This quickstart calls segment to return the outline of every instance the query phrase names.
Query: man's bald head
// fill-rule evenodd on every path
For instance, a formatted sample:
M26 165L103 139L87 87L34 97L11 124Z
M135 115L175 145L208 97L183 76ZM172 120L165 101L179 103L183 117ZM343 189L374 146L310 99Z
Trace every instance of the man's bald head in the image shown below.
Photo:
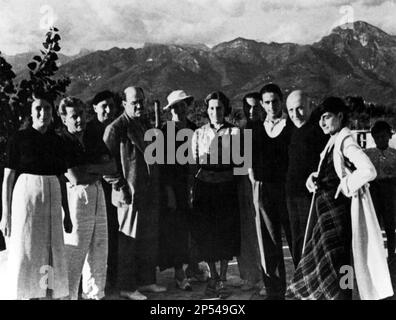
M127 88L124 91L123 101L123 105L128 116L135 118L138 118L142 116L144 107L144 101L145 97L144 94L143 89L139 87L132 86Z
M307 95L301 90L296 90L291 92L288 97L286 103L288 113L290 118L296 127L299 128L301 127L308 121L312 111Z

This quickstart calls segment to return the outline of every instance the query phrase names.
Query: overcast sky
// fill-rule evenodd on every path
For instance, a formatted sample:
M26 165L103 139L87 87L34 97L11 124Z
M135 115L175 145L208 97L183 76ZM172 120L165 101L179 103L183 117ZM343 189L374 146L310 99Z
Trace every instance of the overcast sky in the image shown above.
M396 0L332 0L157 0L0 0L0 51L10 54L39 49L48 25L53 22L60 29L62 52L68 54L77 53L82 47L94 50L115 47L137 47L146 42L175 43L204 43L210 46L239 37L268 42L294 42L302 44L309 44L319 40L339 24L350 21L363 20L381 28L388 33L396 35Z

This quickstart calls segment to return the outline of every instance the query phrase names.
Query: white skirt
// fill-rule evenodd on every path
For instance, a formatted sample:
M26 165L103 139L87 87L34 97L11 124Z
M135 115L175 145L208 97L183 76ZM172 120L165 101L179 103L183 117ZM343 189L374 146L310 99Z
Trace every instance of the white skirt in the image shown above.
M53 298L60 298L68 296L69 292L66 258L64 244L60 185L56 176L43 176L27 174L22 174L18 178L12 194L11 229L11 236L8 243L7 284L10 299L22 299L43 298L49 295Z

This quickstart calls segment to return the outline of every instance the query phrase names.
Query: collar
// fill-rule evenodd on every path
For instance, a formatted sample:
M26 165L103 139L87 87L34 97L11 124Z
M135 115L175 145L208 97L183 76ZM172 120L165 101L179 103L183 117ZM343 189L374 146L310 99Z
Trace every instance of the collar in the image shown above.
M141 117L135 118L137 117L130 117L124 110L124 115L128 122L132 122L139 126L141 129L145 131L146 129L145 120Z
M81 145L82 145L82 144L79 139L78 139L76 135L70 133L67 129L68 128L64 128L62 134L63 135L68 139L72 141ZM83 144L84 142L84 140L86 136L84 131L82 138Z
M36 134L42 136L48 135L50 133L50 129L48 128L47 128L46 132L42 133L36 129L31 126L26 129L31 131L29 132L33 132L31 133Z
M128 115L126 111L123 112L125 113L123 113L126 119L130 121L136 121L137 119Z
M233 126L229 123L225 121L224 121L218 129L216 129L212 123L209 123L207 124L209 128L210 128L218 132L219 131L222 129L227 128L229 128Z
M287 116L284 114L282 114L282 117L275 120L274 121L266 119L263 124L265 130L267 134L270 138L274 138L278 137L286 126L287 124Z
M281 121L284 120L288 119L287 118L287 114L283 112L282 113L281 117L274 120L269 120L267 115L266 119L264 121L265 123L269 123L275 125Z

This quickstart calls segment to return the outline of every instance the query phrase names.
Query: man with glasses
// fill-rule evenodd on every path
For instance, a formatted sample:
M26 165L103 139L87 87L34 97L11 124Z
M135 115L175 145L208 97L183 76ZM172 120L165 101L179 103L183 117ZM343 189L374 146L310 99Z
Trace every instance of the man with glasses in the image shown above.
M117 172L104 178L113 185L112 203L118 207L119 236L118 259L118 286L122 297L133 300L144 300L148 298L140 292L163 292L167 289L156 284L156 271L158 247L159 194L156 168L147 164L144 157L146 145L144 138L145 132L150 128L143 119L145 98L143 90L138 87L128 87L124 92L123 99L124 113L106 128L103 139L116 160L117 166Z

